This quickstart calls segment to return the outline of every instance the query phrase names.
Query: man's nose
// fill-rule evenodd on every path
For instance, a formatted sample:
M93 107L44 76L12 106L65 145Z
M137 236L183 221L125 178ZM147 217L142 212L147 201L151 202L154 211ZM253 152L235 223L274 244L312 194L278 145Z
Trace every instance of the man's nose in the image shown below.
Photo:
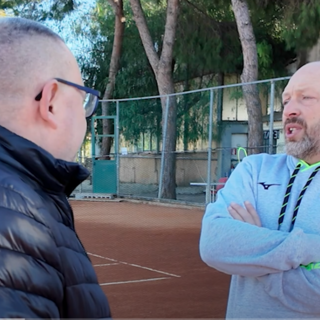
M284 118L294 117L298 117L301 115L301 111L299 105L295 99L291 99L284 105L283 114Z

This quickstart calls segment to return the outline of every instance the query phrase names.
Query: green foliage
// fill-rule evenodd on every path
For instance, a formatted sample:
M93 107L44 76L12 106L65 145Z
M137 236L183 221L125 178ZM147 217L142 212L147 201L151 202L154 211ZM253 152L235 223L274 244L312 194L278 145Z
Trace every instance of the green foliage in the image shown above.
M266 41L267 40L262 40L262 42L258 42L257 45L257 51L260 69L261 70L261 69L264 71L270 68L272 61L273 55L272 48L271 44ZM260 72L261 75L261 71Z
M98 1L96 9L91 16L84 17L79 23L75 30L79 36L83 30L81 26L87 22L90 26L87 35L91 40L90 55L82 55L79 60L85 80L86 85L94 87L103 93L105 91L108 81L108 74L114 34L114 15L112 7L108 5L105 1ZM147 94L152 95L158 95L157 84L141 43L138 31L127 3L125 2L124 7L126 14L126 26L119 72L117 73L116 84L112 98L117 98L143 96ZM160 124L162 115L161 104L159 100L144 100L140 101L120 102L120 132L124 138L134 144L139 140L142 132L148 132L156 136L160 137L161 129ZM163 18L159 14L156 7L152 7L157 18L151 23L158 23L159 28L153 28L152 31L154 39L161 39L160 26L163 22ZM115 104L108 104L112 114L115 114ZM100 107L97 114L101 113Z
M200 140L207 140L208 135L209 113L209 108L210 96L209 92L195 92L197 93L186 94L179 96L177 129L177 138L183 141L184 149L187 152L189 144L195 143Z
M227 74L241 74L243 61L239 37L230 3L222 0L200 0L196 2L186 0L181 2L181 6L174 49L173 76L175 82L181 91L185 91L217 85L214 75L218 73ZM153 72L144 51L128 2L124 2L124 7L126 22L120 68L116 80L116 85L112 98L120 98L158 95L158 91ZM114 13L112 8L106 1L98 0L95 12L91 15L86 15L76 28L78 35L83 31L83 25L89 25L90 29L87 35L91 42L90 55L82 55L80 61L87 85L92 86L104 93L108 80L108 72L114 34ZM260 74L261 78L283 75L286 62L293 57L293 52L286 51L285 44L275 22L278 18L276 7L269 4L268 8L254 7L253 19L257 41ZM150 132L160 138L160 126L162 114L160 101L134 101L120 104L121 132L126 140L136 143L142 132ZM207 123L203 120L207 117L208 109L208 100L201 94L181 97L178 104L177 127L178 138L184 141L185 149L189 143L195 142L200 136L207 137ZM166 14L166 1L150 1L144 0L142 4L151 36L160 57Z
M14 15L31 19L38 21L45 21L49 19L60 20L64 19L67 14L74 11L77 7L75 0L54 0L49 3L45 0L37 0L33 1L23 0L0 0L0 9L5 10Z
M151 99L153 100L148 100L130 101L121 103L120 114L120 127L121 133L125 139L133 144L137 143L141 137L141 133L148 133L161 139L161 126L160 126L162 114L161 109L161 104L160 99Z
M316 43L319 38L320 20L320 5L319 1L315 0L303 1L292 0L288 2L287 6L283 8L283 20L284 26L282 30L281 34L286 42L288 47L296 50L297 51L303 49L309 48Z
M187 69L189 79L209 74L221 72L228 73L238 73L240 68L241 47L239 41L236 26L232 14L229 2L209 1L202 0L196 3L189 1L185 1L181 3L180 16L178 22L177 37L174 49L175 61L177 66L174 74L176 81L180 81L186 77L186 71Z
M28 2L29 1L23 0L0 0L0 9L3 10L12 9L18 6Z
M253 21L254 29L258 42L265 38L261 37L260 31L267 27L267 31L263 33L268 35L266 40L272 44L273 54L273 62L271 66L271 70L283 70L283 66L300 52L310 48L319 40L320 16L320 2L316 0L249 0L252 10L251 17Z
M217 85L215 74L242 74L243 60L240 41L230 2L223 0L182 0L176 35L172 72L177 91L184 91ZM256 39L259 65L259 78L263 79L286 75L286 65L300 50L310 47L318 40L320 24L320 3L315 0L248 0ZM72 24L73 35L81 44L82 48L79 52L78 58L86 85L94 87L103 93L108 83L108 74L114 34L114 10L106 0L97 0L95 9L91 12L79 13L78 20ZM116 84L112 99L120 98L158 95L158 90L154 74L146 56L132 14L129 1L124 1L124 10L126 19L120 68L116 78ZM144 100L121 103L120 108L121 129L124 137L134 144L140 137L142 132L150 132L160 138L162 110L159 100ZM193 94L180 97L178 105L178 137L184 141L185 146L196 141L197 137L207 135L207 124L205 120L208 112L208 101L204 94ZM18 0L0 0L0 9L11 10L14 14L38 20L60 20L70 13L77 10L83 1L69 0L36 1ZM166 16L166 0L141 0L155 48L160 57ZM239 99L242 93L234 92L232 98ZM115 104L111 104L111 110L115 115Z
M75 10L77 6L74 0L60 0L58 1L54 1L48 13L48 18L59 20L63 19L65 16L67 14Z
M243 92L240 86L235 88L231 91L231 92L229 96L230 100L238 100L243 98Z

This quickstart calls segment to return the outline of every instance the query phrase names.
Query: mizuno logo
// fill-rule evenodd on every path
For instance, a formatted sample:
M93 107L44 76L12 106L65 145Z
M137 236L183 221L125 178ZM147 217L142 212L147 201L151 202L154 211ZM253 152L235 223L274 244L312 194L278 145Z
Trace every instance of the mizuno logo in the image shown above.
M265 190L268 190L270 186L280 186L280 184L268 184L264 182L259 182L258 184L262 185Z

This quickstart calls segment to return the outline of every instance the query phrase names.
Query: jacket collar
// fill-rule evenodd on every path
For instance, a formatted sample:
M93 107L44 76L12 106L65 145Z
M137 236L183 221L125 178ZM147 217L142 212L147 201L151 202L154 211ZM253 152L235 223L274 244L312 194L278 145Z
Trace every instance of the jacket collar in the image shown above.
M27 178L27 182L40 187L50 193L64 193L69 197L74 189L89 176L89 171L77 163L60 160L55 158L49 153L32 142L22 137L17 135L3 127L0 126L0 163L17 172L22 176Z
M310 169L312 169L312 172L316 167L320 166L320 162L310 165L303 160L295 158L295 157L288 155L287 156L287 163L289 168L292 173L293 171L298 164L299 163L301 164L300 171L303 172L307 171Z

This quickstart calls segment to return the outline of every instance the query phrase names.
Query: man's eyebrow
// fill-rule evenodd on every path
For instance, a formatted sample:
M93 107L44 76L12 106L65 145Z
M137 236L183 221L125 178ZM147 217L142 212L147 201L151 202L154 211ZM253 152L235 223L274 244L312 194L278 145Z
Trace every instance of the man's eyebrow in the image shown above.
M288 92L283 92L282 94L282 98L284 98L290 95L290 93Z
M296 93L300 94L306 91L315 91L315 89L310 87L300 87L299 89L295 90L295 94ZM290 92L289 91L285 91L282 93L282 97L285 97L290 96Z

